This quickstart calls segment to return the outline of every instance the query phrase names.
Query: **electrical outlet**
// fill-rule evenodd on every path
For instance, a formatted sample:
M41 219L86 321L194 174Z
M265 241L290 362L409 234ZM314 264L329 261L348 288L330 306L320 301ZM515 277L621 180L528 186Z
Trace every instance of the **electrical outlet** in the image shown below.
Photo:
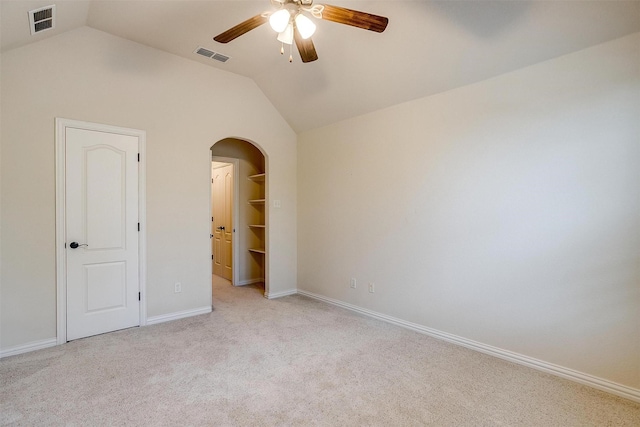
M176 282L174 286L174 292L176 293L180 293L182 290L181 284L180 282Z
M375 291L375 284L372 282L370 282L369 285L369 293L374 293Z
M351 278L350 283L350 288L355 289L356 289L357 285L357 283L356 278Z

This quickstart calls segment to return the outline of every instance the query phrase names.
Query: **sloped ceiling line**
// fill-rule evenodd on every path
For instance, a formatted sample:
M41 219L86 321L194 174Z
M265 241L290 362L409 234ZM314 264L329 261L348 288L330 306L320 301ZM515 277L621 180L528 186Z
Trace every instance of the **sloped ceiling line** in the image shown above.
M331 0L331 4L389 17L389 27L380 34L321 20L316 21L318 29L313 38L320 60L303 65L295 52L292 64L279 54L280 46L268 25L264 25L225 45L211 40L215 35L248 18L271 8L269 0L237 1L139 1L84 0L76 1L2 0L0 4L1 51L5 52L85 25L136 42L223 70L252 78L296 132L308 130L407 101L460 87L640 31L640 1L543 2L537 1L506 2L502 1L353 1ZM29 33L28 10L56 3L56 28L33 36ZM232 57L225 63L210 60L193 52L197 46Z

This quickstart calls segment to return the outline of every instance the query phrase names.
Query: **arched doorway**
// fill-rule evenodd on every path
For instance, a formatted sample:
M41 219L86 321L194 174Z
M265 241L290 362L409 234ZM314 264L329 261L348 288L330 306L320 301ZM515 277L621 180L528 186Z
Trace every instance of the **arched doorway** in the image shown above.
M212 269L212 279L221 285L221 280L227 280L227 285L242 286L249 285L259 288L264 293L268 293L268 189L267 158L260 148L252 142L237 138L226 138L217 142L211 147L212 187L211 203ZM231 254L231 277L225 277L229 253ZM232 190L228 187L230 170L232 170ZM224 200L232 198L230 211Z

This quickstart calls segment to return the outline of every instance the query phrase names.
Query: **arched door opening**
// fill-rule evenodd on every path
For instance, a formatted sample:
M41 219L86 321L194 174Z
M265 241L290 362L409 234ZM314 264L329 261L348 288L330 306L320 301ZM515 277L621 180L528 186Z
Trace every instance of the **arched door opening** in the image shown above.
M262 151L252 143L245 140L234 138L226 138L215 143L211 148L211 223L212 279L214 287L228 285L238 286L251 285L266 294L268 290L267 248L268 230L267 165L266 158Z

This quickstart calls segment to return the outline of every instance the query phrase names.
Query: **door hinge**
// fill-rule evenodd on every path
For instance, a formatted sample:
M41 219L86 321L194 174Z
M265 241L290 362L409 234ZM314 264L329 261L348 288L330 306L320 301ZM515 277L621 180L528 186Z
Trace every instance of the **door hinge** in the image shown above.
M211 219L212 223L214 220L214 218L212 216Z
M141 301L141 292L138 293L139 301Z
M212 253L211 257L212 261L214 259L214 255Z
M138 223L137 226L137 230L140 231L140 223Z
M138 153L137 156L137 161L140 162L140 153Z

